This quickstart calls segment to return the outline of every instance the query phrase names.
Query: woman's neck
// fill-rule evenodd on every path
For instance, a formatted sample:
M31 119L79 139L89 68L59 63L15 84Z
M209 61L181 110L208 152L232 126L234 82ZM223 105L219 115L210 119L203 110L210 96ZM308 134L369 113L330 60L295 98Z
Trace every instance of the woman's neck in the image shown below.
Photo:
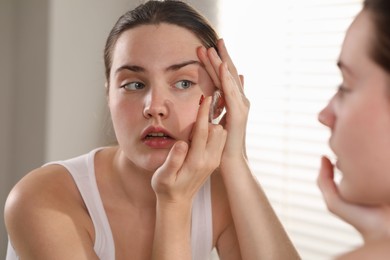
M155 208L156 202L156 197L151 185L151 180L154 173L136 166L133 162L130 161L119 147L112 147L114 148L105 149L101 154L102 158L101 162L110 162L108 163L102 163L102 168L103 170L100 175L101 185L107 189L108 195L113 199L128 203L137 208Z

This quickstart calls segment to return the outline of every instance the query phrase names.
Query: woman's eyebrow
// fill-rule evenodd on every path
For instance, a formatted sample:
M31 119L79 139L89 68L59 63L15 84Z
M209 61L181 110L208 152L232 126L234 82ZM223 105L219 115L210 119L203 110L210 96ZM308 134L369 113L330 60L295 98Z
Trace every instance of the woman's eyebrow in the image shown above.
M135 72L144 72L145 70L145 69L139 66L135 65L124 65L120 66L120 67L116 69L115 74L117 74L123 70L127 70Z
M188 60L190 61L181 62L183 63L174 64L166 68L166 71L176 71L186 66L191 65L197 65L203 67L204 67L204 65L198 61L196 60Z
M166 68L165 71L176 71L186 66L191 65L197 65L203 67L205 66L197 60L190 60L188 61L187 61L176 64L171 65ZM115 74L117 74L122 71L125 70L127 70L135 72L145 72L146 70L146 69L142 67L137 65L133 65L125 64L116 69Z
M341 71L345 71L346 72L350 75L353 76L353 73L349 66L348 66L343 62L340 60L337 63L337 65Z

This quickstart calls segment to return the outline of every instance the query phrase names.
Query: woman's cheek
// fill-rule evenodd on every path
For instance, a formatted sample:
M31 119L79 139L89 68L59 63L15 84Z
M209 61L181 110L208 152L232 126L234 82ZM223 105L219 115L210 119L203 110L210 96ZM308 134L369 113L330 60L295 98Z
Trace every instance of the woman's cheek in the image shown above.
M111 112L112 120L115 121L118 126L124 127L128 127L128 125L132 125L136 124L140 117L143 117L143 113L142 106L138 105L134 105L137 103L135 102L129 102L122 101L115 103L115 105L110 107Z
M181 113L180 128L182 133L188 138L185 139L190 139L191 134L195 125L198 115L199 107L199 103L195 106L189 107L188 104L178 109L182 112Z

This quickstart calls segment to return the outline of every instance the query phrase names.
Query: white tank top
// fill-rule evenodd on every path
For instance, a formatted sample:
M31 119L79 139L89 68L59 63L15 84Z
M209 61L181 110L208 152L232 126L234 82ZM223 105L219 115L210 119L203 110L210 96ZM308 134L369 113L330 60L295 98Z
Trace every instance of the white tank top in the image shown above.
M95 233L95 240L94 249L100 260L115 260L115 247L113 238L110 227L97 186L94 167L94 157L97 151L103 148L98 148L89 153L69 160L53 162L48 164L59 164L65 167L72 176L77 186L86 205L94 225ZM212 217L210 180L209 178L196 195L193 202L191 235L192 255L192 260L205 260L210 259L212 248ZM19 259L13 249L9 242L6 260L14 260Z

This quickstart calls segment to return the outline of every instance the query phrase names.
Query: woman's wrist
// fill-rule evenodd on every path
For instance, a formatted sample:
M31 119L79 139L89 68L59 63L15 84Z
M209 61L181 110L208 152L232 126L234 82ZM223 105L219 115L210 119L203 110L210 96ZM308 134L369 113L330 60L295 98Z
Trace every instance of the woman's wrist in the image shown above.
M243 152L236 152L238 153L230 154L225 154L222 156L220 166L221 170L228 170L232 168L238 168L243 166L248 165L248 161L245 153Z
M157 200L156 209L158 212L165 213L172 215L177 215L179 214L184 215L189 212L191 212L192 204L192 200L190 199L183 198L179 199L165 198L166 197L161 198L157 197Z
M191 234L191 207L192 203L188 203L188 201L172 201L161 199L157 199L156 212L156 218L154 239L153 246L152 259L191 259L191 242L190 238Z

